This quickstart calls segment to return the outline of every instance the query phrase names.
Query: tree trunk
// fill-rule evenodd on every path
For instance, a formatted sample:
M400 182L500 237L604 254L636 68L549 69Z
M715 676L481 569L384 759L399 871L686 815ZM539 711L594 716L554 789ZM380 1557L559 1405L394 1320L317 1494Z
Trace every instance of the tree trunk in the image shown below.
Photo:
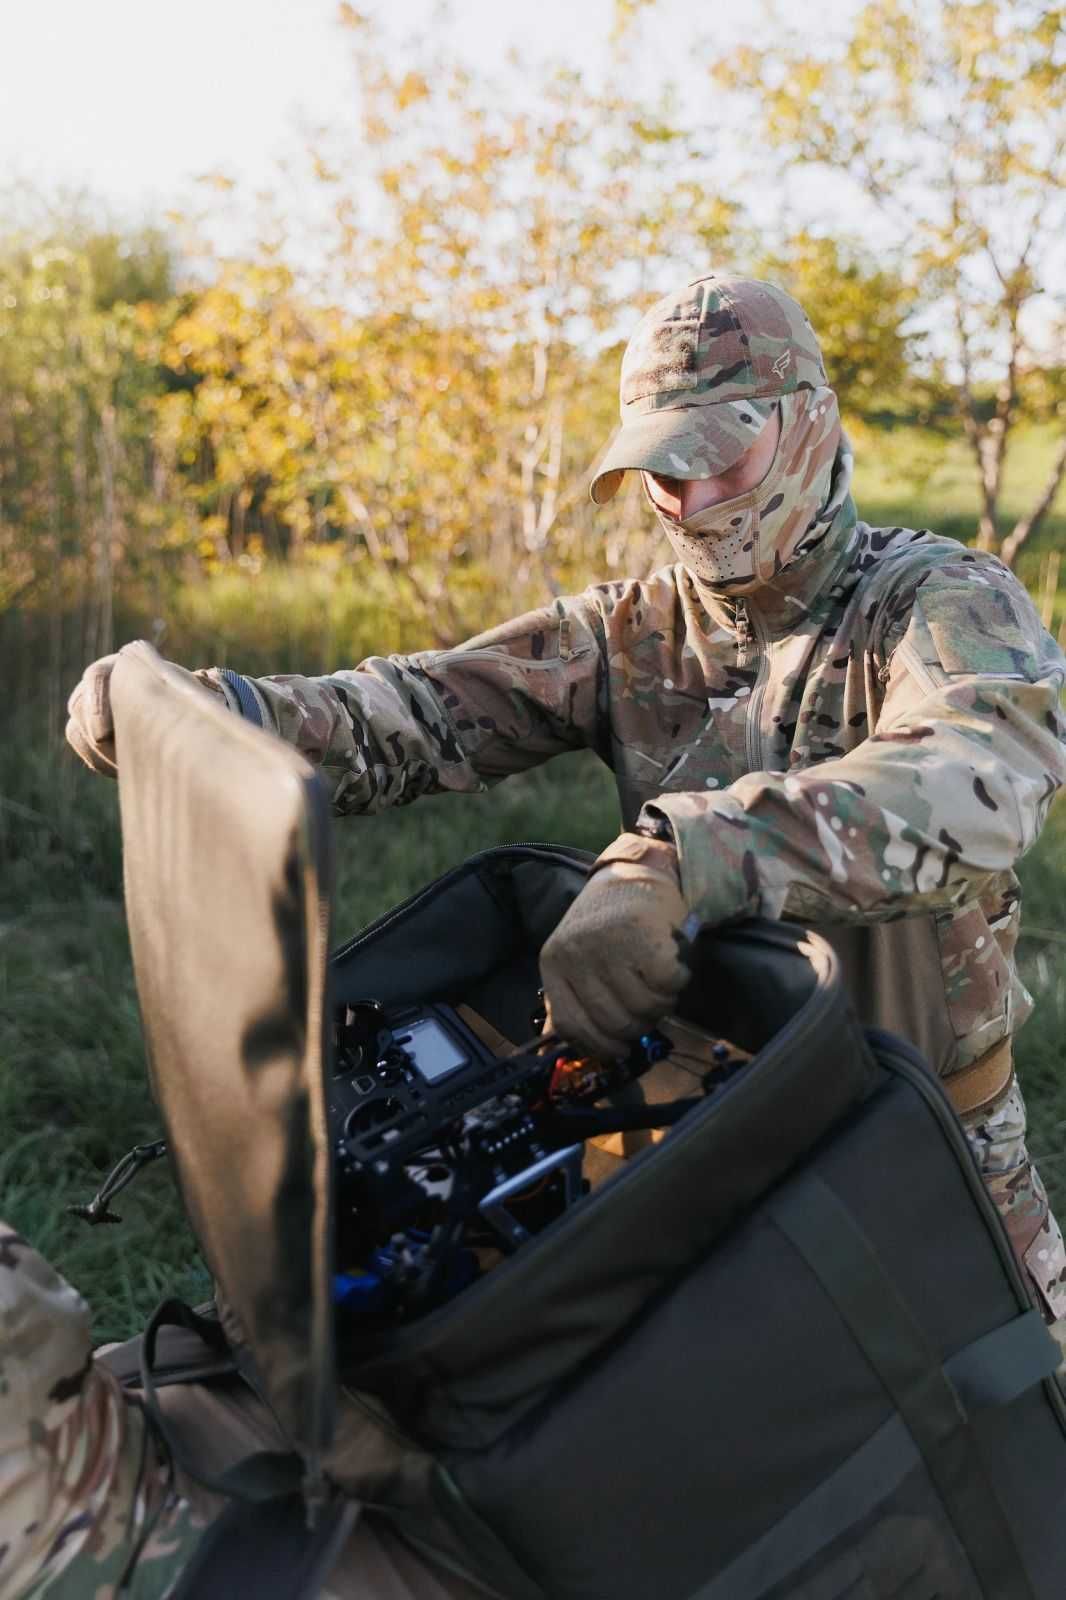
M1051 507L1066 474L1066 433L1062 438L1040 498L1031 512L1017 521L1011 532L1004 540L999 553L1002 560L1008 567L1012 567L1020 549L1040 526Z
M62 732L61 709L63 701L63 607L61 509L61 427L57 416L54 425L53 457L49 479L48 508L49 549L50 561L48 618L49 649L46 693L47 736L50 742L57 743Z
M977 548L994 552L999 549L1000 539L997 511L1002 477L1002 467L1006 436L1006 428L996 428L996 418L986 424L975 423L971 438L976 457L981 504L978 523Z
M114 408L109 402L102 408L100 428L97 438L97 449L101 475L103 510L98 547L97 573L98 597L98 621L97 646L101 654L109 654L113 647L113 548L117 533L117 512L115 478L115 463L116 449Z

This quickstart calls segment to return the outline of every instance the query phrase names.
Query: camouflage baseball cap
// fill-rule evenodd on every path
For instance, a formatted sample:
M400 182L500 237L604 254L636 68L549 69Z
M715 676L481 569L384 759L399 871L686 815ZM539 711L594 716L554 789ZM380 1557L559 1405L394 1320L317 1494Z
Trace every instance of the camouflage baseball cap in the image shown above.
M783 394L827 385L821 353L810 322L797 302L773 284L727 274L709 274L660 299L645 315L628 344L622 362L620 389L621 427L609 441L589 486L593 500L602 504L616 494L626 470L643 469L678 478L707 478L727 469L751 446Z

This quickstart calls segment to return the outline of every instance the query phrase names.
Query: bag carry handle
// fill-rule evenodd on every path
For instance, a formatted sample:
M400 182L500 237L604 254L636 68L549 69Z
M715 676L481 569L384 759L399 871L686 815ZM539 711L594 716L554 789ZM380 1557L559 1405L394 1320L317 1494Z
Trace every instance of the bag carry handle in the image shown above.
M180 1327L193 1333L220 1357L233 1357L221 1323L198 1314L178 1298L170 1298L158 1305L145 1330L140 1353L140 1374L144 1407L174 1462L201 1485L231 1500L201 1541L174 1594L174 1600L197 1600L205 1594L254 1594L264 1600L315 1600L363 1508L358 1500L336 1495L311 1517L304 1496L304 1464L296 1452L254 1451L219 1473L209 1473L195 1460L168 1422L159 1403L154 1371L158 1336L164 1327Z
M162 1301L153 1314L145 1330L140 1357L140 1375L145 1407L176 1463L201 1485L221 1495L250 1502L274 1499L303 1490L303 1464L297 1452L255 1451L220 1473L209 1473L195 1460L167 1421L159 1402L154 1373L157 1340L161 1327L178 1326L192 1331L220 1355L230 1352L224 1331L218 1321L200 1316L178 1298Z

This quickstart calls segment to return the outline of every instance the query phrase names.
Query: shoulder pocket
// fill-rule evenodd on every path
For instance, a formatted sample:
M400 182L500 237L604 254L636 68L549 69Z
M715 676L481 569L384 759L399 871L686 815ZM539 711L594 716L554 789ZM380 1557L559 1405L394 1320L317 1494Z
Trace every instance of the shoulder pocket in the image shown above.
M931 666L939 666L946 675L974 674L1027 679L1036 674L1035 627L1029 628L1022 607L1029 602L1022 597L1015 598L1004 587L989 582L976 573L968 582L942 586L935 583L924 585L917 595L914 618L921 621L928 643L928 652L921 650Z

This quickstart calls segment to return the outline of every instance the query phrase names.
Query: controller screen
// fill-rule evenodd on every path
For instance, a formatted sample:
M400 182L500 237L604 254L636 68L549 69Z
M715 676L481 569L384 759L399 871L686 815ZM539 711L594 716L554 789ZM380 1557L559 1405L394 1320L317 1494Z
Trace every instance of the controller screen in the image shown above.
M428 1082L434 1082L468 1063L468 1058L436 1019L427 1017L415 1021L398 1036L396 1042L409 1052L421 1076Z

